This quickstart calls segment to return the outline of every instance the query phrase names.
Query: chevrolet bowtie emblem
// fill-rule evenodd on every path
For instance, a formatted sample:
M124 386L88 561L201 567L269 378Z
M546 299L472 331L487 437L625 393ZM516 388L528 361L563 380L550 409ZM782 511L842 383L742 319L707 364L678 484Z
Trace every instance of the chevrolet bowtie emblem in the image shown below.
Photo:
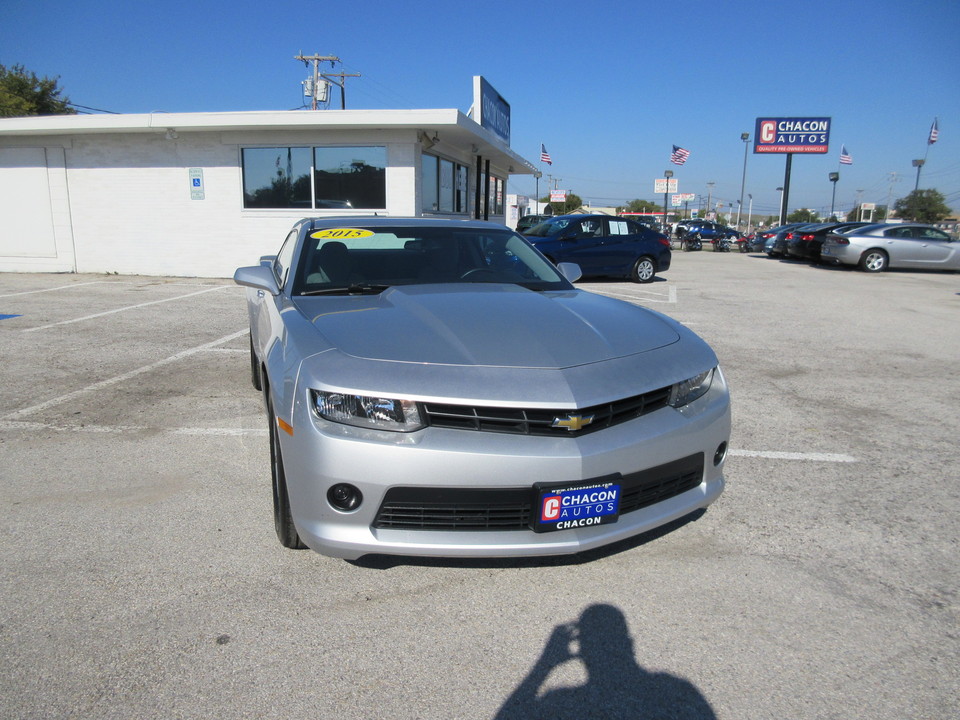
M593 415L584 416L572 414L568 414L565 418L554 417L551 428L563 427L570 431L579 431L585 426L591 424L594 419Z

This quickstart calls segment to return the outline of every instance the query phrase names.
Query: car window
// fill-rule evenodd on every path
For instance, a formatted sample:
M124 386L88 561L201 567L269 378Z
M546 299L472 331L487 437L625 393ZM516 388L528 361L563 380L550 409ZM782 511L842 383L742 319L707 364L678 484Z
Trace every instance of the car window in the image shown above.
M633 234L640 234L639 225L631 221L611 219L608 222L608 235L615 236Z
M949 240L951 236L935 228L922 228L920 231L919 236L924 239L941 240Z
M430 226L365 226L361 223L342 228L330 227L311 231L306 238L298 263L293 295L305 295L356 292L381 292L389 287L404 285L448 283L512 283L536 290L566 290L571 286L549 262L514 231Z
M291 264L300 228L296 228L289 233L282 246L273 264L273 270L279 288L283 288L286 282Z
M913 228L905 227L895 227L884 231L884 237L906 238L910 238L914 237L914 233Z
M599 237L604 235L603 222L601 219L596 218L584 219L580 224L578 235L582 237Z
M529 236L536 237L548 237L562 232L568 228L573 221L569 218L555 218L539 223L525 233Z

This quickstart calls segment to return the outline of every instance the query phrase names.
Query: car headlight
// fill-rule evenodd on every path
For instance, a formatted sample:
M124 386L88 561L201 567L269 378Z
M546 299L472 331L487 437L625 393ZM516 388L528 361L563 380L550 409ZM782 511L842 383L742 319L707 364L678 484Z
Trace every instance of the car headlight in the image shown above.
M401 432L411 432L424 427L416 402L391 398L312 390L313 409L320 417L334 422L367 428Z
M705 395L709 390L711 386L716 368L713 368L681 382L674 384L671 389L670 397L668 403L671 407L678 408L684 406Z

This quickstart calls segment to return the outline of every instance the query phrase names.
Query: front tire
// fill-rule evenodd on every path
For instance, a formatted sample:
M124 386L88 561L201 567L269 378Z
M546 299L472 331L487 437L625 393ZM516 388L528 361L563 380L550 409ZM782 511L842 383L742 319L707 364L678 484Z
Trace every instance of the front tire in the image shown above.
M266 399L269 429L272 485L275 526L277 536L282 546L291 549L305 549L306 545L300 539L292 518L281 449L278 435L277 422L272 403L267 389Z
M631 278L633 282L645 284L653 281L656 274L656 266L653 260L648 257L641 257L636 263L632 271Z
M871 249L863 253L859 261L859 266L863 271L872 273L881 272L887 269L889 262L888 256L883 250L877 249Z

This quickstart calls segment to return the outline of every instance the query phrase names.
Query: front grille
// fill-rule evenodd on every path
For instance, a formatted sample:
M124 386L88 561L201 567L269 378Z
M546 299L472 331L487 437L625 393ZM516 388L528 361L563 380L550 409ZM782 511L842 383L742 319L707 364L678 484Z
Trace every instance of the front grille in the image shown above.
M372 526L379 529L440 530L529 530L537 497L532 485L526 487L503 489L478 489L397 487L388 489ZM623 476L619 480L622 490L620 515L625 514L657 503L697 487L702 482L704 455L700 453L663 465Z
M671 387L667 386L647 393L595 406L572 410L555 410L493 407L466 405L455 405L427 402L422 405L427 423L432 427L531 435L559 435L563 437L577 437L628 421L667 406ZM593 421L577 430L570 430L562 426L554 427L554 420L563 420L571 416L593 417Z

